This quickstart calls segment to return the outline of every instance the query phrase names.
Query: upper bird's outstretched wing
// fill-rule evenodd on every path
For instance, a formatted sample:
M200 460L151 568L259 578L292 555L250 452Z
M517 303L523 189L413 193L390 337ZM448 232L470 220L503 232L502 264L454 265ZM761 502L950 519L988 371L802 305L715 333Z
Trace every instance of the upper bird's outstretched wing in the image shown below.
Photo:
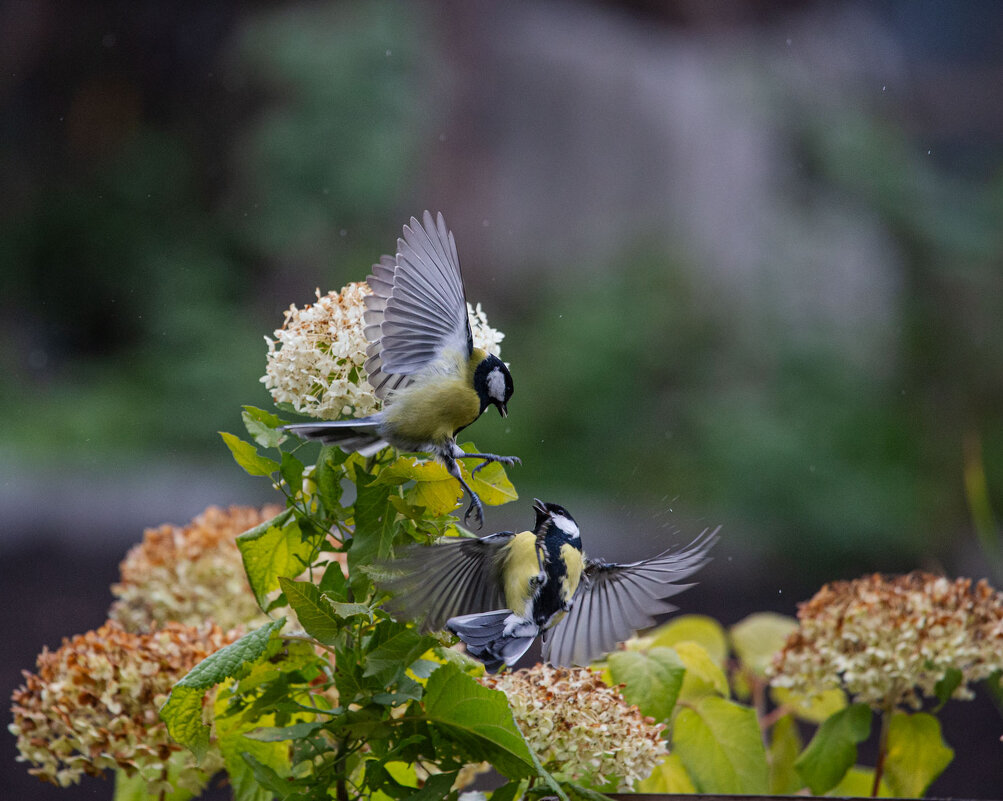
M650 559L628 564L611 564L598 560L589 560L571 608L555 626L544 632L543 655L545 661L557 666L578 665L585 666L611 651L634 634L655 624L655 615L672 611L677 608L663 600L684 590L691 585L674 583L690 576L709 560L708 552L717 540L717 529L710 531L706 530L689 545L680 550L666 552Z
M435 219L425 210L421 224L414 216L403 229L403 237L398 240L396 257L383 256L367 280L374 294L366 297L365 334L371 343L367 350L366 372L378 398L383 399L389 391L410 384L410 377L434 362L447 350L456 349L469 358L473 348L466 301L454 238L440 212Z
M396 617L420 620L422 632L441 630L449 619L456 616L504 609L506 605L500 574L500 567L504 548L516 535L511 532L500 532L480 538L450 538L430 546L414 545L407 549L402 556L381 566L387 574L376 579L377 586L395 594L384 606Z

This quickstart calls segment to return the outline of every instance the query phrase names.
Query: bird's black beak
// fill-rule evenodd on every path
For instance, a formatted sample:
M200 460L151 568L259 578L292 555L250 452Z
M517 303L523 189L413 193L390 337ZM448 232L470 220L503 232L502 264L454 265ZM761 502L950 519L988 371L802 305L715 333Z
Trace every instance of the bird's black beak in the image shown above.
M544 517L550 517L550 513L543 502L538 499L534 499L533 506L534 510L540 515Z
M501 402L496 405L502 418L507 418L507 403Z

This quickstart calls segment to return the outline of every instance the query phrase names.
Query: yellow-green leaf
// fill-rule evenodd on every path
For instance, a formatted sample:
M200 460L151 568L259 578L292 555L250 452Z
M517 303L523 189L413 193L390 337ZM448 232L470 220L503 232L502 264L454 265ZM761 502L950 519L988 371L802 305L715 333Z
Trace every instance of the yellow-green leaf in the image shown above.
M716 693L724 697L730 695L727 678L723 671L703 646L698 642L685 641L676 643L673 649L686 669L679 697L689 700Z
M786 688L774 687L771 691L771 697L775 704L788 707L793 714L800 719L817 724L821 723L847 706L847 700L844 691L838 688L826 690L819 694L809 696L794 692Z
M687 794L692 794L697 792L695 785L686 771L678 754L672 753L661 763L657 765L649 777L635 784L634 791L640 793Z
M708 696L699 700L694 706L680 709L673 726L672 749L680 758L697 791L703 793L767 794L769 788L768 765L759 727L754 710L716 696Z
M268 595L278 589L280 576L299 576L306 567L313 550L312 542L304 539L297 522L288 510L271 520L238 536L237 545L242 555L245 569L250 585L260 606L265 609L268 603Z
M675 618L666 624L656 629L648 634L651 646L661 646L672 647L679 642L689 641L699 643L710 656L716 665L724 667L728 653L727 637L722 626L712 618L700 615L684 615Z
M782 648L789 634L798 626L794 618L773 613L756 613L745 618L731 628L729 632L732 646L734 651L745 667L760 677L765 676L766 669L771 663L773 655Z
M609 654L608 663L612 683L624 684L623 695L627 702L637 706L643 714L667 723L671 719L686 669L673 649L658 647L647 652L619 651Z
M895 713L889 722L885 776L893 794L900 797L917 798L923 796L930 785L953 760L954 751L944 743L939 722L936 717L926 713L907 714Z
M801 750L802 744L795 720L791 715L785 715L775 722L771 730L771 738L767 756L770 770L770 793L776 795L792 795L802 788L803 784L795 769L795 761Z
M840 798L864 798L871 797L874 780L874 769L856 766L850 768L839 783L829 791L825 795ZM877 797L889 797L893 795L883 777L879 783Z
M236 462L250 475L267 476L279 470L280 466L276 461L259 455L254 445L226 432L219 432Z

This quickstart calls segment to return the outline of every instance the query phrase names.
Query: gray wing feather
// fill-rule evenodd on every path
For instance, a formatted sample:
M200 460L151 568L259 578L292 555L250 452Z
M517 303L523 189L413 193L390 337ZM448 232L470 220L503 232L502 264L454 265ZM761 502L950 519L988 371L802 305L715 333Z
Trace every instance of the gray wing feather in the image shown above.
M500 579L500 560L504 546L515 536L512 532L500 532L479 539L467 538L453 538L428 546L415 545L407 549L400 558L381 565L386 574L376 580L380 588L394 594L385 606L396 617L421 620L421 630L427 632L443 629L448 619L458 616L507 608Z
M650 559L628 564L612 564L597 560L589 560L571 609L556 625L544 633L543 658L555 666L587 665L615 648L636 633L654 625L656 616L676 609L664 600L693 585L677 583L700 569L709 559L708 553L717 540L718 529L705 531L683 550L669 551Z
M459 262L452 233L448 231L441 213L435 218L426 210L421 224L414 216L403 230L395 257L383 256L368 279L372 294L366 298L365 333L370 342L365 367L370 382L381 400L391 391L406 386L413 375L434 362L448 349L464 350L468 356L472 351L472 340Z

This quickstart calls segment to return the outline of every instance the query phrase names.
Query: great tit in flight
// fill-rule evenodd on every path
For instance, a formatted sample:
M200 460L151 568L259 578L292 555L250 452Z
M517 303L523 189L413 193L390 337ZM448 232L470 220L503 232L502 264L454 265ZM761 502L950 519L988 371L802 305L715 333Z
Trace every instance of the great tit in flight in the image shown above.
M422 632L449 629L465 643L468 654L483 662L490 673L514 664L542 634L542 659L556 666L586 665L615 649L620 642L655 624L655 616L677 609L665 600L692 585L675 583L692 575L709 560L708 553L716 541L718 529L706 530L686 548L667 551L650 559L628 564L609 563L584 556L578 525L563 506L534 500L536 523L533 531L495 533L481 538L451 538L430 546L413 545L398 559L386 563L378 586L394 594L384 607L396 617L420 620Z
M511 373L499 358L474 347L455 242L440 212L435 219L425 210L421 224L413 216L398 240L396 256L383 256L367 280L373 294L366 297L365 334L370 343L365 364L369 382L385 405L379 413L352 420L295 424L284 427L302 438L338 445L345 450L372 454L389 444L407 452L430 453L441 462L471 498L464 520L475 514L477 529L484 523L481 501L462 476L457 458L481 458L474 472L495 461L510 465L519 463L518 457L465 452L456 444L455 435L473 422L492 404L504 418L513 389Z

